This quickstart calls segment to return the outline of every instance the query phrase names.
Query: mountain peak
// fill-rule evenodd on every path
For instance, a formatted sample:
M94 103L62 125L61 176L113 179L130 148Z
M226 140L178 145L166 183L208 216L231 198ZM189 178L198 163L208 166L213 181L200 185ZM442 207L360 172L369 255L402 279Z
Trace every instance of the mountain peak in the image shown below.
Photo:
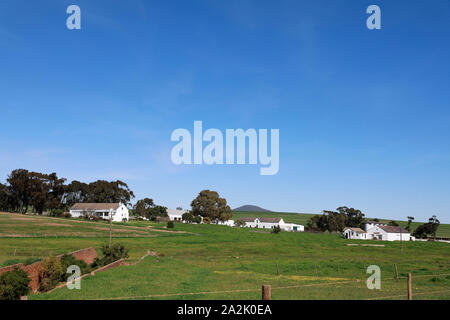
M252 205L244 205L242 206L241 206L232 210L233 211L239 211L256 212L272 212L269 210L265 209L258 206Z

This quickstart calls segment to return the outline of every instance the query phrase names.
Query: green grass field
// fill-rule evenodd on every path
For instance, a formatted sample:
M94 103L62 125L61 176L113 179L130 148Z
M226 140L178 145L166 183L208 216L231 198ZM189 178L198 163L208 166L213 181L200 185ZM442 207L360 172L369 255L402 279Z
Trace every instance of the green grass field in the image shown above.
M84 278L81 283L81 290L58 289L50 293L31 295L28 299L261 299L261 284L271 284L273 299L406 299L406 276L409 271L413 276L413 293L415 299L450 299L450 244L429 242L375 242L386 247L348 246L346 244L373 244L373 241L345 240L334 234L290 233L271 234L267 231L258 229L243 229L214 225L199 225L175 224L175 232L165 230L165 225L146 222L132 222L126 224L114 224L114 242L123 243L130 251L129 262L136 262L149 250L157 252L158 256L149 256L136 265L123 266ZM107 232L96 228L108 226L106 222L88 223L66 219L0 214L0 263L13 258L43 257L89 247L98 248L107 241ZM367 275L365 271L368 265L378 265L381 269L381 290L369 290L366 286ZM394 264L398 265L400 280L394 280ZM12 218L25 218L12 223ZM289 222L300 222L285 218ZM58 224L73 225L64 227ZM35 218L29 222L26 218Z

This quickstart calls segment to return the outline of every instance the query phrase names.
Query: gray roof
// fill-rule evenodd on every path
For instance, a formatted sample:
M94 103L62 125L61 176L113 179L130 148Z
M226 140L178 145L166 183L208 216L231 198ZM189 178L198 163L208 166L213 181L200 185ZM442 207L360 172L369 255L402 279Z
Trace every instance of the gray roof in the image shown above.
M410 232L403 228L399 226L380 226L378 227L389 233L410 233Z
M349 229L357 233L366 233L365 231L360 228L352 227L348 227L344 229Z

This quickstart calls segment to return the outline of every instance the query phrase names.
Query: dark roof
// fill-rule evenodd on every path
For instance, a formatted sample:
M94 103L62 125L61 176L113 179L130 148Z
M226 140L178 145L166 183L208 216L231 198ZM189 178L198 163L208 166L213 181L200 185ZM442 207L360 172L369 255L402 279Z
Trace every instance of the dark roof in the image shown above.
M119 207L120 203L77 203L72 206L70 210L82 210L86 211L95 210L108 210L112 209L115 210Z
M378 227L389 233L410 233L410 232L403 228L398 226L380 226Z
M276 223L280 222L281 218L269 218L265 217L267 218L259 218L260 222L271 223Z

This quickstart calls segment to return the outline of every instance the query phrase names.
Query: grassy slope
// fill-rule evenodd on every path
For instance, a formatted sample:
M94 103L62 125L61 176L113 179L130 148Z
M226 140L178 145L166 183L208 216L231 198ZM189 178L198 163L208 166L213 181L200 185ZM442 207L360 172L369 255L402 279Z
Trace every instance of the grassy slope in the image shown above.
M159 299L259 299L261 284L272 284L272 297L278 299L363 299L401 295L405 296L405 280L395 281L393 277L393 264L398 263L400 275L404 277L408 271L413 273L414 293L440 292L416 296L423 299L435 298L450 299L450 286L449 243L404 242L402 252L400 243L385 242L386 247L349 247L346 243L374 243L370 241L354 241L341 239L338 235L282 232L276 235L260 230L235 228L213 225L194 225L176 224L176 229L187 233L158 232L154 229L164 226L145 222L133 222L125 226L118 224L114 226L118 229L132 229L147 230L152 226L154 237L115 237L113 241L124 243L130 250L130 261L136 261L150 249L164 256L148 257L137 265L120 267L82 279L82 290L59 289L49 294L32 295L30 299L81 299L128 298L137 297ZM66 227L48 224L38 237L0 237L0 262L11 258L16 248L16 257L43 256L71 251L90 246L98 247L107 241L106 235L91 237L80 234L76 237L52 237L51 233L63 233ZM368 290L365 285L365 268L372 264L380 265L382 274L382 290ZM34 234L35 221L21 221L23 234ZM15 233L15 226L6 227L2 220L0 233ZM441 275L436 282L429 275L438 269ZM89 224L84 227L89 235L96 224ZM231 290L243 290L247 291L221 293ZM276 289L280 287L306 286L302 287ZM69 223L77 221L60 219ZM277 274L277 264L281 274ZM41 217L42 221L50 218Z
M238 218L243 217L282 217L285 222L301 224L306 226L306 224L309 218L315 214L307 213L288 213L266 212L233 212L233 219L237 220ZM438 237L450 237L450 224L440 224L437 234ZM412 228L413 230L424 222L412 222ZM403 227L407 225L407 221L400 221L396 220L397 223ZM379 219L384 222L388 222L392 220Z

